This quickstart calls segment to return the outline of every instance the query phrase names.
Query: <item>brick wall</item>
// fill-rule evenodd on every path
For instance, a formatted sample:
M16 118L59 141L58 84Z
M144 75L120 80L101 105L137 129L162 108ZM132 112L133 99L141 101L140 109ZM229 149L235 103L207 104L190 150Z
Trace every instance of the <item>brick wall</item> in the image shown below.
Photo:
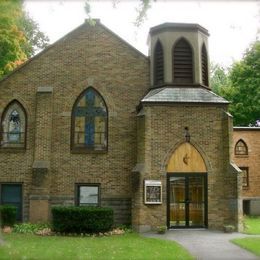
M184 135L184 128L188 126L191 137L191 142L201 154L207 166L208 182L208 227L222 229L224 224L232 224L237 226L238 201L237 198L237 175L229 171L230 151L229 137L230 135L229 118L225 111L227 106L201 105L174 105L170 106L158 105L146 105L143 109L145 124L145 137L142 144L145 146L144 169L140 173L135 175L135 187L138 187L138 196L134 196L133 209L133 225L140 230L145 230L166 224L167 195L166 190L166 171L167 163L174 150L185 140ZM161 180L163 187L163 203L160 205L145 205L143 202L143 183L144 179ZM140 144L138 152L142 152L142 147Z
M29 219L29 195L32 195L32 178L36 176L33 172L32 166L37 154L42 158L47 158L51 161L48 173L49 191L51 204L70 204L75 202L75 183L101 183L101 203L107 206L111 205L119 210L118 201L123 200L124 210L130 216L130 200L132 195L131 184L131 171L135 164L136 146L136 119L135 108L148 88L149 84L149 64L148 59L111 32L98 22L94 28L86 23L63 38L40 54L10 76L0 82L0 116L8 103L15 98L21 102L25 108L28 120L27 145L25 151L8 151L0 148L0 182L23 182L23 203L24 221ZM71 114L73 105L79 95L87 86L92 86L100 92L104 98L109 111L108 128L108 152L104 154L74 154L70 152ZM36 113L39 99L35 98L38 87L53 87L53 103L47 117L42 118ZM47 132L51 132L51 145L45 149L38 138L42 136L49 136ZM51 118L51 126L36 127L36 122L47 120ZM37 191L33 190L34 202L40 192L40 186ZM126 221L129 222L129 217L125 217ZM123 222L122 218L119 222Z
M260 198L260 153L259 155L260 147L260 128L245 129L241 128L234 128L233 137L233 159L236 164L240 167L248 167L249 173L249 183L248 187L242 187L242 197L245 198L256 198L256 197ZM248 155L235 155L234 151L236 143L241 139L246 143L248 150Z

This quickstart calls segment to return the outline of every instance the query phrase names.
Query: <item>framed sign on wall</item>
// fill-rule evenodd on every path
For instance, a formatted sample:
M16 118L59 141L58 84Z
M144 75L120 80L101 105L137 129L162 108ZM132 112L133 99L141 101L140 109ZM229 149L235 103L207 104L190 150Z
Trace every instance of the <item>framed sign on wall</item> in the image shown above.
M153 180L145 180L144 185L144 203L147 204L162 204L162 185L161 181Z

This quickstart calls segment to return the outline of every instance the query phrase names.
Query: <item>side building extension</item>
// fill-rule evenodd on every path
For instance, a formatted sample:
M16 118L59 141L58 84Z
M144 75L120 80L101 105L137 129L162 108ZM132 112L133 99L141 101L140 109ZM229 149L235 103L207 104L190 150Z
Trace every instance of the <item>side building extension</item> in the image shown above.
M242 191L243 209L243 213L249 215L260 215L260 127L234 127L233 136L233 142L234 146L233 153L233 160L242 171Z

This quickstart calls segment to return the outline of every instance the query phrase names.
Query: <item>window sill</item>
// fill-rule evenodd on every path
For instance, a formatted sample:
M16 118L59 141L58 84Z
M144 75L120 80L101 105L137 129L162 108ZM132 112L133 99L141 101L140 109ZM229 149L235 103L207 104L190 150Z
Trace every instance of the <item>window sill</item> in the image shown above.
M248 158L250 156L246 155L236 155L235 153L235 158Z
M102 150L98 150L83 148L73 148L72 150L71 148L71 153L74 154L105 154L109 151L106 149Z
M26 148L24 147L0 147L0 153L24 153L26 152Z

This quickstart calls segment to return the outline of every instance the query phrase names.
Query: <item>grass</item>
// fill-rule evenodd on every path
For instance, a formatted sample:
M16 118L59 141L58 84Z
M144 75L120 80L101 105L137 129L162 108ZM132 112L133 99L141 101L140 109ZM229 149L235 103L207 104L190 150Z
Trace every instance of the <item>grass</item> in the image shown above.
M249 234L260 234L260 217L247 216L249 217L245 217L244 222L245 228L244 233Z
M122 235L106 237L67 237L57 236L43 237L30 234L17 234L13 233L4 235L5 244L0 247L0 259L5 259L60 259L64 260L69 259L140 259L144 260L147 259L194 259L188 252L179 245L172 241L166 241L158 239L149 238L145 238L133 233Z
M253 253L258 256L260 256L260 239L259 237L255 238L257 237L252 238L254 237L250 238L234 239L233 238L232 242L237 245L247 250L252 252Z
M231 240L233 243L253 253L258 256L260 256L260 237L246 237L248 238L235 239ZM252 235L259 235L260 233L260 217L257 217L249 216L244 218L244 222L245 228L244 233Z

